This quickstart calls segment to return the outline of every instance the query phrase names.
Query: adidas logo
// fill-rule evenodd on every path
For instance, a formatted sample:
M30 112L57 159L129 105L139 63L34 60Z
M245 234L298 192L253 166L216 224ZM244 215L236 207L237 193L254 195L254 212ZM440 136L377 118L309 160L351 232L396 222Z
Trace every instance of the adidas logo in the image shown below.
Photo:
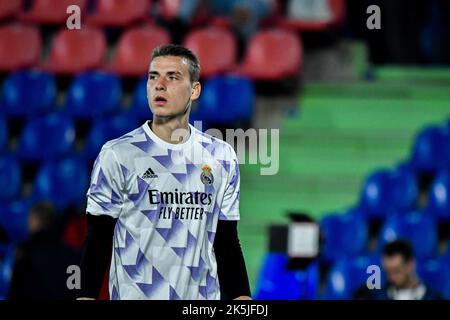
M158 177L151 168L148 168L147 170L142 177L144 179L152 178L156 178Z

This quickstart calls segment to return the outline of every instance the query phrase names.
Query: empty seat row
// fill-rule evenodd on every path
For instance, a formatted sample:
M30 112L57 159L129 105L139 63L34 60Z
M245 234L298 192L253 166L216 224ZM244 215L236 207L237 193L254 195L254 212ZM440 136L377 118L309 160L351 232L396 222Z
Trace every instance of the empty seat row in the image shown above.
M24 22L31 22L45 25L52 24L65 24L69 16L73 11L67 9L71 6L77 6L84 22L90 25L109 26L126 26L133 23L148 19L150 17L152 0L133 0L129 1L117 0L96 0L92 1L86 0L60 0L56 1L50 0L35 0L31 1L30 9L25 8L26 0L0 0L0 20L10 18L14 18ZM93 10L90 10L90 4ZM85 19L84 15L88 16Z
M72 30L62 29L53 38L49 55L45 61L41 62L42 41L38 29L28 26L18 25L0 26L0 71L7 72L25 68L36 67L57 74L68 75L96 69L113 72L125 76L141 77L147 73L152 50L159 45L170 43L170 35L163 29L154 25L148 25L129 29L120 37L114 54L110 62L106 62L107 50L107 44L104 33L99 29L86 27L79 30ZM194 51L199 57L202 65L201 74L203 78L219 74L230 72L248 76L258 80L274 80L296 76L301 72L302 62L302 47L299 37L294 33L278 29L260 31L251 39L242 65L237 65L236 41L230 30L213 27L208 27L202 29L194 30L186 36L184 45Z
M77 158L66 158L56 161L44 161L38 170L33 182L33 188L27 200L31 203L35 203L42 200L46 200L51 201L58 209L65 209L71 206L82 206L84 201L89 181L89 175L90 169L86 163ZM6 206L14 202L22 200L22 169L16 158L10 156L6 157L0 157L0 167L4 173L0 179L0 185L4 191L1 196L0 203Z
M74 122L70 117L63 113L53 113L44 117L36 118L26 122L17 142L17 146L12 154L17 157L19 161L30 162L35 162L53 159L60 159L66 156L77 154L83 159L90 161L94 159L105 142L119 137L143 124L131 117L116 116L96 121L91 127L84 140L84 146L78 154L75 147L76 137L76 127ZM2 153L9 155L7 150Z
M369 226L368 222L360 212L354 211L350 211L344 214L331 214L324 217L321 221L321 228L323 236L323 242L321 246L321 258L327 263L348 257L364 254L369 250ZM389 216L383 224L379 232L375 252L380 253L385 244L398 239L404 239L411 242L415 250L417 256L421 258L429 258L438 255L438 219L434 216L430 215L423 211L411 211L406 213L399 213ZM447 184L445 193L450 191L450 184ZM448 171L444 175L449 176Z
M61 111L76 119L97 119L101 117L120 113L123 111L122 104L122 81L117 75L103 72L89 72L81 74L73 78L66 95L64 104L60 110L56 103L57 97L56 80L51 74L35 71L19 71L8 76L4 82L0 104L0 113L7 117L32 117L45 115L53 111ZM236 122L249 122L252 118L255 99L255 91L252 81L246 77L229 75L212 77L204 82L202 93L198 105L192 113L192 119L223 124L228 124ZM143 77L138 83L133 91L131 104L123 116L139 120L150 119L151 113L147 98L147 78ZM0 143L4 135L0 134ZM229 92L235 93L231 96Z

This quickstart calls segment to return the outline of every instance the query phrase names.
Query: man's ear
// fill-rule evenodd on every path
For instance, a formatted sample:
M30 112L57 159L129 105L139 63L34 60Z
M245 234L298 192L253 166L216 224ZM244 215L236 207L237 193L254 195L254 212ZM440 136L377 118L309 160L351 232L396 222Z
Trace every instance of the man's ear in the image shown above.
M199 98L201 91L201 86L200 82L195 82L193 85L191 93L191 100L197 100Z

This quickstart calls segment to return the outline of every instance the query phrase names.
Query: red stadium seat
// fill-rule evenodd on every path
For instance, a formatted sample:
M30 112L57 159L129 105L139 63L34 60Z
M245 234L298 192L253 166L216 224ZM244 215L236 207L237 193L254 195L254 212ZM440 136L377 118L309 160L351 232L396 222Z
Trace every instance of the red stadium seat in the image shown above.
M201 63L201 77L209 77L221 73L229 71L234 67L236 60L236 41L231 31L225 29L213 28L212 27L193 31L187 35L184 44L187 47L197 54Z
M245 55L243 64L237 69L237 73L241 73L255 80L277 80L296 76L300 73L302 66L303 54L301 42L297 35L292 32L279 29L265 31L260 31L250 40Z
M22 0L13 0L15 1L7 0L0 0L0 20L7 19L7 18L16 17L20 12L22 8L23 2Z
M43 66L44 69L58 74L73 74L98 68L103 65L106 54L107 45L104 34L98 29L85 27L79 30L69 30L63 29L58 32L53 39L49 57Z
M31 10L20 15L20 19L24 21L34 22L40 24L60 24L65 23L69 15L66 11L68 6L73 5L78 5L83 13L86 10L87 0L60 0L56 1L52 0L34 0Z
M300 19L292 18L284 18L280 20L280 26L288 29L300 31L320 31L340 24L344 20L345 10L345 0L328 0L328 5L332 16L330 20L324 21L317 21Z
M115 72L123 76L133 76L140 77L147 74L149 64L152 50L159 45L170 43L170 35L163 29L156 26L149 26L147 27L135 28L127 30L120 38L117 46L117 50L107 71Z
M172 19L177 17L178 15L182 0L162 0L159 2L160 8L160 15L165 18L168 19Z
M39 31L35 28L30 26L14 25L0 27L0 71L5 72L14 71L23 68L33 67L39 63L42 43Z
M97 8L95 12L87 18L87 23L97 26L116 27L123 27L135 22L142 21L150 17L150 0L97 0Z

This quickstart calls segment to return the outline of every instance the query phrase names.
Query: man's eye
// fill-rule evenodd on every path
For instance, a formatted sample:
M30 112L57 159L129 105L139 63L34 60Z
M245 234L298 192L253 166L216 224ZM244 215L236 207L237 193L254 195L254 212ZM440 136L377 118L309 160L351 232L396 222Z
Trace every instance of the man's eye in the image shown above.
M169 76L169 79L171 80L175 80L178 78L175 76Z
M149 75L149 79L151 80L155 80L156 79L156 75Z

